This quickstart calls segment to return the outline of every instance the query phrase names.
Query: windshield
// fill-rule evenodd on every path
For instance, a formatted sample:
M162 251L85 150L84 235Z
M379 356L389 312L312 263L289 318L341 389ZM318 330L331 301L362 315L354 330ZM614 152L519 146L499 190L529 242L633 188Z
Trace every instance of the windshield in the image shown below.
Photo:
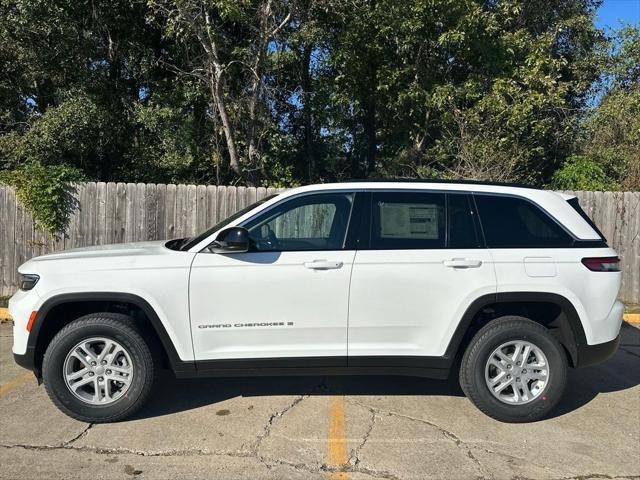
M277 196L277 193L266 197L240 210L211 227L202 233L194 237L186 239L180 247L180 250L185 251L198 244L213 233L229 224L260 205Z

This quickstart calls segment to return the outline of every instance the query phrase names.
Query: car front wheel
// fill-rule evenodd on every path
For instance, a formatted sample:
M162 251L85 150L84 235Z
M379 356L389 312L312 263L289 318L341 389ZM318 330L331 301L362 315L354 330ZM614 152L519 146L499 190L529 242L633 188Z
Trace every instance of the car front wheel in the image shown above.
M145 402L149 396L153 383L155 370L153 357L148 346L135 327L133 319L124 315L111 313L97 313L82 317L68 324L53 338L46 351L43 362L43 378L48 395L59 409L71 417L85 422L102 423L118 421L135 413Z

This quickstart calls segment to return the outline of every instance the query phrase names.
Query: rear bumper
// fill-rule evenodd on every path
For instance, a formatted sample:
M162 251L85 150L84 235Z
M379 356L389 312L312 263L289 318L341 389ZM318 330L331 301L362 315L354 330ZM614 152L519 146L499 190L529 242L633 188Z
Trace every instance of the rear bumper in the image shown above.
M576 368L584 367L601 363L609 359L617 351L620 341L620 334L616 338L608 342L592 345L577 345L577 355Z

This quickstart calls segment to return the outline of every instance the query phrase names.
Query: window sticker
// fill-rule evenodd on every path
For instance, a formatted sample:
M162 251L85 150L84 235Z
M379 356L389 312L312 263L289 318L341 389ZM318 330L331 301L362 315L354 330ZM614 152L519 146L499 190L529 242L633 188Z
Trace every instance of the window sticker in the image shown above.
M379 202L380 216L380 238L387 238L428 239L439 239L438 224L438 207L434 204L411 204L389 203Z

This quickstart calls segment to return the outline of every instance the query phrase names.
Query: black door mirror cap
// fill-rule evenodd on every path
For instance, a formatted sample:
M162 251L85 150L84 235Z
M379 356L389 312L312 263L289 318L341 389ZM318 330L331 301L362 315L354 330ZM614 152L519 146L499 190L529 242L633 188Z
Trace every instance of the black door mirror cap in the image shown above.
M235 226L237 227L229 227L219 232L214 242L207 247L210 252L215 253L227 254L230 253L243 253L248 251L250 246L249 237L249 231L245 228Z

